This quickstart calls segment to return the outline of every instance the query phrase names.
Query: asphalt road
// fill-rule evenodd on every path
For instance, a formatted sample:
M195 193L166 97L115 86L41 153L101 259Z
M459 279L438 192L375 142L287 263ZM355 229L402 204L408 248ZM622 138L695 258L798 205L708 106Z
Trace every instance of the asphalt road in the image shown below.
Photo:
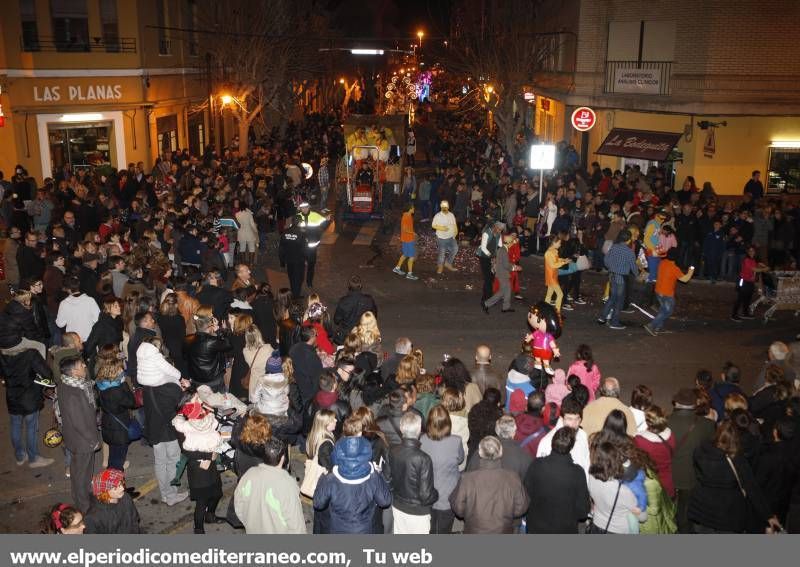
M436 275L432 235L423 227L416 272L420 281L409 281L390 272L400 250L395 228L385 233L375 221L366 225L349 225L338 235L331 229L320 248L315 289L332 310L345 289L349 274L359 273L366 281L366 289L377 301L384 346L389 350L398 336L407 336L425 352L426 367L434 370L444 353L471 362L475 346L486 342L494 351L494 365L504 370L517 351L526 329L525 313L528 303L538 301L544 294L541 258L523 258L522 284L527 302L515 301L516 313L502 314L497 309L487 316L479 308L480 274L470 251L462 250L457 263L463 270L454 274ZM584 293L590 303L566 314L565 330L559 344L563 357L559 366L566 368L578 343L590 343L603 375L616 376L621 380L626 401L634 384L647 383L655 392L656 402L667 408L672 394L680 387L691 386L697 369L706 368L717 373L728 359L742 367L744 388L750 388L766 357L766 349L773 340L791 341L800 329L797 319L789 312L779 313L776 319L765 325L759 320L736 324L727 319L734 293L733 285L696 282L679 286L675 316L666 324L670 332L653 339L640 327L648 320L639 312L622 317L628 329L614 332L595 323L601 305L599 299L605 276L591 272L585 274ZM7 446L0 456L0 532L35 533L42 515L53 502L69 501L69 482L65 477L61 450L42 449L42 454L58 459L52 467L35 471L15 465L9 439L7 415L0 420L0 437ZM192 502L187 501L170 509L161 503L153 476L151 450L138 443L131 447L129 457L128 484L137 486L144 494L137 502L145 531L153 533L191 533ZM269 278L275 288L286 285L286 277L279 269L274 247L267 248L260 276ZM48 427L53 416L47 407L40 420L42 431ZM225 474L225 495L233 491L234 478ZM227 525L207 527L209 532L232 532ZM223 514L227 504L227 495L218 511Z

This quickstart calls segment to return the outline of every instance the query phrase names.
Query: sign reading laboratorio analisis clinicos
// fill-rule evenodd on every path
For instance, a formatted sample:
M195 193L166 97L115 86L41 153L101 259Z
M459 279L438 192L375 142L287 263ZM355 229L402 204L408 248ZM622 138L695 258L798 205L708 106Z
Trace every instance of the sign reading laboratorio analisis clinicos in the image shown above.
M575 129L582 132L590 130L595 124L597 120L596 114L590 107L579 107L572 113L571 122Z

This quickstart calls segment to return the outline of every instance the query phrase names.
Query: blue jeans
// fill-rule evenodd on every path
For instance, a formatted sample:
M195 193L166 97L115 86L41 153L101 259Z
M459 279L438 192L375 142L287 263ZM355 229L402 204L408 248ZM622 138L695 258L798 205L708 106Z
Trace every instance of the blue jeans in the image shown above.
M624 306L625 292L625 282L624 277L617 274L611 274L610 278L610 294L602 312L601 317L604 321L611 315L611 325L620 326L619 315Z
M670 317L674 310L675 304L675 298L658 294L656 296L660 305L660 309L651 324L651 326L654 330L659 331L663 328L665 321Z
M655 282L657 277L658 269L659 263L660 265L661 258L657 256L647 256L646 258L647 262L648 276L647 282Z
M109 445L109 449L108 468L111 468L119 470L124 470L124 465L128 450L129 444L123 445Z
M11 439L15 454L17 460L23 460L27 452L29 461L34 461L38 455L38 423L39 413L38 410L28 415L10 415L11 431ZM22 435L23 421L26 431L26 444L22 443Z
M451 264L454 262L458 249L458 244L454 238L450 238L444 239L438 238L438 254L437 265L441 266L445 263Z

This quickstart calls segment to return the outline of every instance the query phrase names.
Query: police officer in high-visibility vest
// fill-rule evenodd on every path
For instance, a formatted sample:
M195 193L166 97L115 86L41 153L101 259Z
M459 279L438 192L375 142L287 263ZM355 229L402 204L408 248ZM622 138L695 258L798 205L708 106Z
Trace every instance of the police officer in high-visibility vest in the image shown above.
M308 288L312 288L313 284L317 254L317 249L320 243L323 233L327 227L331 219L330 214L326 217L316 211L312 211L308 202L304 201L299 205L298 224L304 233L307 245L306 262L307 260L306 273L306 283Z
M292 219L288 219L290 226L285 230L281 236L279 244L279 259L281 267L286 267L292 294L295 300L301 298L302 287L306 264L307 246L306 238L298 222L292 222Z

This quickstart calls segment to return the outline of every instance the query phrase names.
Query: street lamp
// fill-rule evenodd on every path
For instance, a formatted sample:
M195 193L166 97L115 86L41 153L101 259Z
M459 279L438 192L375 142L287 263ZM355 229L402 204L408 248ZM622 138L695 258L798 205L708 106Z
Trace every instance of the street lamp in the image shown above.
M422 30L418 30L416 35L417 35L419 42L419 47L421 50L422 46L422 40L424 36L424 32Z
M221 101L223 105L227 105L232 103L234 98L230 95L225 94L221 96Z
M344 78L340 78L339 81L340 84L344 85L345 81L345 79Z

